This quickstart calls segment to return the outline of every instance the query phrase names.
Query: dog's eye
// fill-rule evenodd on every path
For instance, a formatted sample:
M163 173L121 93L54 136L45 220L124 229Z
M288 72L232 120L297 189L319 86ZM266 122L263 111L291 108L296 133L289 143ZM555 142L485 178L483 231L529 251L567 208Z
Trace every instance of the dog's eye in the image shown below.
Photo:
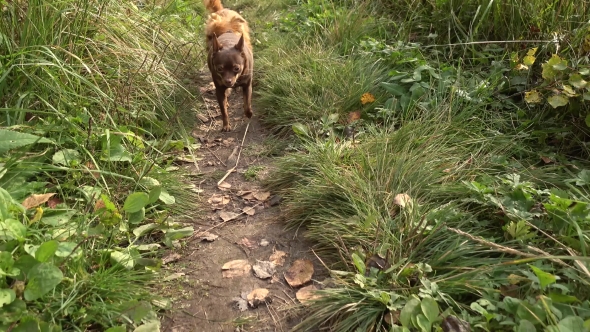
M219 72L222 72L223 70L223 66L219 66L215 69Z
M236 74L237 73L240 71L240 67L238 66L234 66L233 70Z

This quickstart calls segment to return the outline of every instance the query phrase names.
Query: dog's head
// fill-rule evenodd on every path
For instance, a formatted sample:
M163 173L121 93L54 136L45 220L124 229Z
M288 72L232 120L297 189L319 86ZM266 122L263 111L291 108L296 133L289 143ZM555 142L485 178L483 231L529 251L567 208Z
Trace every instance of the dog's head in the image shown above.
M244 71L246 63L244 52L244 39L242 35L238 42L232 47L223 47L215 35L212 39L212 56L211 60L212 66L212 70L218 79L218 82L224 85L228 88L232 88Z

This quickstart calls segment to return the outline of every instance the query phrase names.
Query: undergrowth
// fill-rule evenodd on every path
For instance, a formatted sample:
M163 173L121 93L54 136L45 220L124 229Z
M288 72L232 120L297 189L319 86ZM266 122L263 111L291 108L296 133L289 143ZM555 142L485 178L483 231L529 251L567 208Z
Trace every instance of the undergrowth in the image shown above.
M294 330L307 331L317 328L333 331L587 331L590 327L590 275L588 261L588 178L589 78L587 5L568 1L387 1L309 1L286 1L292 10L279 14L268 9L268 20L258 26L260 39L258 91L263 121L283 137L289 136L296 151L284 153L266 184L286 198L283 211L289 227L306 228L305 235L317 244L316 251L331 270L331 279L318 282L318 297L302 309L305 318Z
M192 235L192 226L182 223L183 216L195 214L194 194L175 164L194 161L195 141L185 132L195 117L189 112L196 102L191 90L190 76L203 60L199 57L203 8L180 0L136 2L71 0L53 1L0 1L0 196L0 330L16 331L153 330L159 327L158 311L168 308L170 303L153 291L161 264L159 248L179 246L179 239Z

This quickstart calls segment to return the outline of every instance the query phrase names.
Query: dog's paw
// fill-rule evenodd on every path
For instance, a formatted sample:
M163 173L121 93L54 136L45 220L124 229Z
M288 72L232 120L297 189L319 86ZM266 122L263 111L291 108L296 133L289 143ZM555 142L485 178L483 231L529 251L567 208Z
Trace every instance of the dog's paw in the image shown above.
M254 113L250 110L246 110L245 109L244 114L247 118L251 118L253 114Z
M229 132L231 131L231 127L228 123L227 125L224 125L221 131L224 132Z

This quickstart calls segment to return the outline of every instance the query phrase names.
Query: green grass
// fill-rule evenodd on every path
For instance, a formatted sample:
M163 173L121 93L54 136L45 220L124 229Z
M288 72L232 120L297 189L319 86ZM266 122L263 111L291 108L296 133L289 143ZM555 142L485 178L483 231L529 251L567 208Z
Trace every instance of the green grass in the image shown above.
M78 0L34 1L4 3L0 21L2 64L0 68L0 147L0 249L3 261L0 283L3 310L0 321L2 329L79 331L91 329L102 330L122 325L124 329L159 324L157 313L165 307L154 289L160 262L158 250L192 234L192 226L178 222L195 214L195 194L188 187L184 172L172 170L177 156L193 154L196 146L187 132L194 120L191 109L198 107L191 79L202 64L200 37L203 8L180 0L149 3L141 9L130 3L107 0L95 1ZM48 199L29 200L39 194L54 194Z
M582 86L563 108L547 107L546 98L567 94L557 89L578 72L587 79L586 66L576 62L584 43L586 24L581 18L588 9L570 2L536 1L524 4L511 1L334 2L332 1L291 1L292 11L279 16L259 34L273 37L257 52L261 65L258 91L265 123L283 133L295 133L296 150L279 158L274 173L265 180L268 187L286 198L283 214L288 227L303 228L323 261L330 267L334 284L322 290L295 331L308 331L319 327L331 331L430 331L429 325L439 328L450 315L461 318L480 330L504 331L534 327L552 330L589 319L587 286L590 281L584 257L588 246L588 197L587 130L581 122L588 113L587 104L577 98L586 91ZM487 45L488 40L548 39L554 30L571 37L572 44L519 43ZM551 77L542 73L551 54L559 49L560 57L573 65ZM517 69L528 50L539 45L529 70ZM525 93L538 89L544 103L524 103ZM363 105L360 98L366 92L373 94L376 100ZM352 123L345 117L358 109L361 118ZM378 256L386 267L371 268L370 262ZM347 127L356 129L355 139L345 134ZM452 48L443 44L463 43ZM400 206L404 196L411 200Z

